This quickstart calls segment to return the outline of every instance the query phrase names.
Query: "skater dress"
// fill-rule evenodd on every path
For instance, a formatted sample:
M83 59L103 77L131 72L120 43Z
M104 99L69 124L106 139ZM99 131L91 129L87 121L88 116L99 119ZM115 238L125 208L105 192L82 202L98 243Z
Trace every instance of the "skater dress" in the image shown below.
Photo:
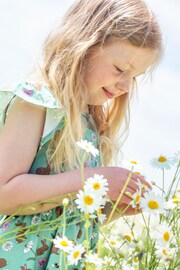
M64 232L64 228L62 220L63 206L59 206L48 211L37 214L27 215L15 215L10 218L7 216L0 216L0 269L7 270L40 270L44 269L49 270L57 269L68 270L82 269L81 260L78 264L66 266L63 260L60 260L61 252L53 243L53 239L59 236L61 238ZM42 137L35 157L29 172L31 174L37 174L46 175L57 174L50 167L48 162L49 158L48 147L51 139L56 133L62 131L66 115L62 110L59 118L59 106L52 94L46 85L35 84L28 82L22 82L13 87L0 90L0 133L3 128L5 120L14 103L18 98L39 106L46 108L46 118ZM80 211L78 210L74 201L71 201L66 210L66 219L65 236L76 244L83 243L86 238L85 223L82 219ZM91 141L96 148L98 148L98 137L94 123L91 115L87 113L82 113L81 116L86 128L83 140L84 139ZM98 239L98 231L97 222L91 217L90 222L91 226L88 229L88 233L90 249L95 250ZM85 163L85 167L96 167L101 165L99 156L95 157L91 155ZM68 169L64 167L64 172Z

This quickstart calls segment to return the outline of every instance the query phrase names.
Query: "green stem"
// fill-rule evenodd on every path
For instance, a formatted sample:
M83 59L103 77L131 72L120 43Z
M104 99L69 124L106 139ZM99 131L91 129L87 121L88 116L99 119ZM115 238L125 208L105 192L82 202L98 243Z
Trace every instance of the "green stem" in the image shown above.
M111 220L118 205L127 187L132 175L132 172L130 172L126 181L120 194L114 206L113 207L113 208L108 219L107 223L109 223Z

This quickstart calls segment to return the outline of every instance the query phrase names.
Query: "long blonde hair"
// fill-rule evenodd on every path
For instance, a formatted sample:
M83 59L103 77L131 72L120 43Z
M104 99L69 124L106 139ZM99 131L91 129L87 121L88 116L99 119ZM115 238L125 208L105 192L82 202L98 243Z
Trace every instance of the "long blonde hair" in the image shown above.
M147 7L144 1L140 0L76 0L68 11L63 20L49 35L43 47L43 55L42 62L40 66L41 75L41 79L46 82L57 100L66 113L66 119L62 132L51 141L50 147L53 147L55 150L52 156L52 166L59 171L63 163L71 168L77 167L77 153L76 141L83 137L84 128L81 120L81 113L80 109L86 100L86 86L84 82L82 74L83 68L86 62L86 57L90 49L96 45L102 46L111 37L119 38L129 42L134 46L158 50L160 55L162 48L162 43L161 32L155 17L151 10ZM119 134L120 138L128 130L129 118L129 106L130 94L124 94L115 99L107 106L90 106L90 110L96 125L99 136L100 145L99 145L103 163L106 165L112 161L113 151L113 146ZM121 126L121 133L119 132Z

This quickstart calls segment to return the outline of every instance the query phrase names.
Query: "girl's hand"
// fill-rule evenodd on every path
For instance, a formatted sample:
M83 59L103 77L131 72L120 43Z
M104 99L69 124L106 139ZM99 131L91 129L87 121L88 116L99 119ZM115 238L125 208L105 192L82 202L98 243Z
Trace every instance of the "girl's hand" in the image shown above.
M131 172L127 169L119 167L103 167L105 168L100 168L102 169L102 173L107 180L108 180L109 188L108 194L109 198L113 201L116 201L118 198L123 189L123 188L126 183L129 176L130 175L131 175L130 179L127 185L127 187L122 195L121 199L120 204L127 205L131 202L132 199L128 196L125 194L129 193L132 195L136 192L139 187L138 184L138 178L142 184L145 185L151 189L152 188L150 184L144 179L144 177Z

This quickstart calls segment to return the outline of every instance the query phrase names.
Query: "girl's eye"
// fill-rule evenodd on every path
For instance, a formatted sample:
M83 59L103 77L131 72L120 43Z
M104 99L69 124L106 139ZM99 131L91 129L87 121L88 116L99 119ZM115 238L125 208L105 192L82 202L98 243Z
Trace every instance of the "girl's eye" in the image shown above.
M121 73L125 72L119 68L116 66L115 65L116 70L120 73Z

